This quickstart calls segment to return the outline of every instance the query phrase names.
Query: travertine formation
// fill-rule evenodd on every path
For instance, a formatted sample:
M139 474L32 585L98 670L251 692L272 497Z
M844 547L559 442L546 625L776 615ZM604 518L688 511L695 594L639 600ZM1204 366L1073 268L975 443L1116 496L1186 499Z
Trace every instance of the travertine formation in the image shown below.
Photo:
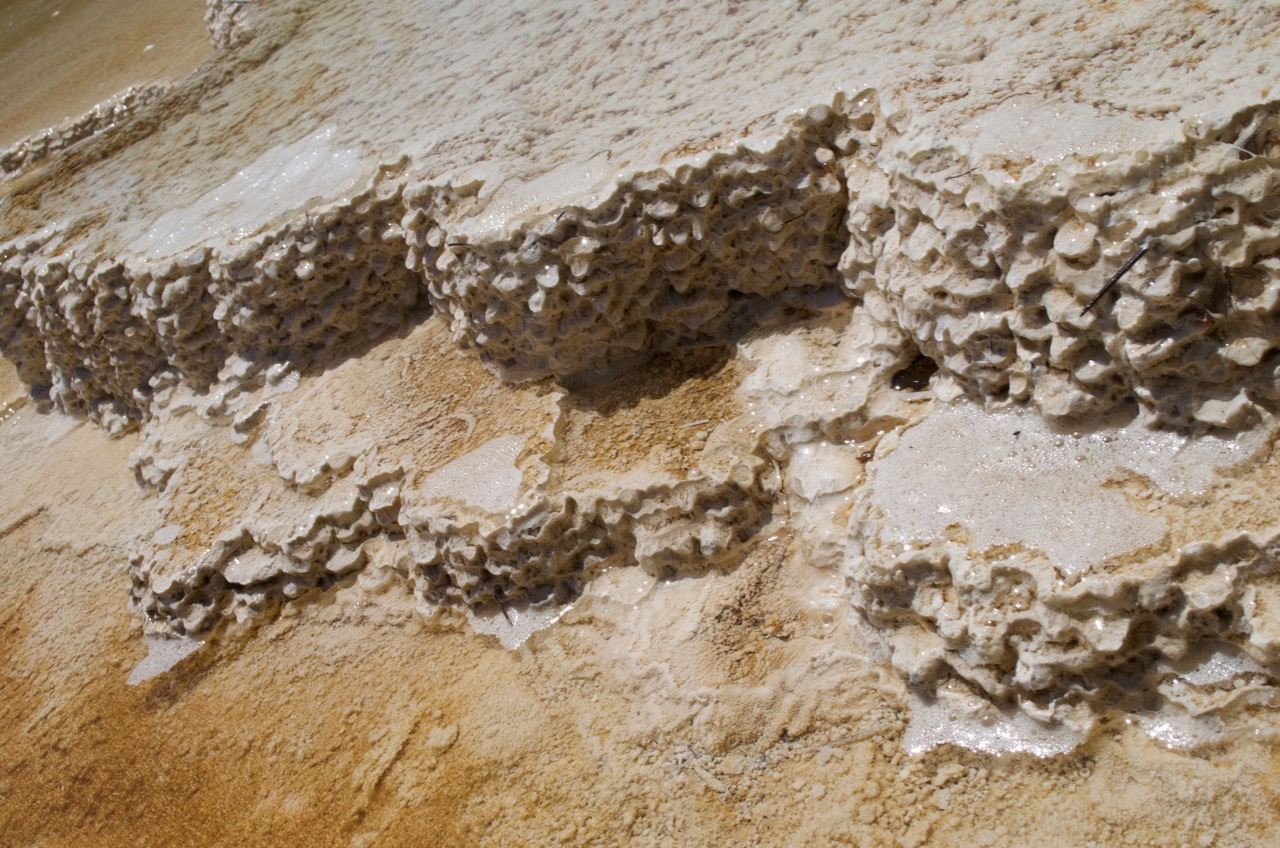
M945 407L884 444L852 511L846 571L856 604L888 639L896 665L926 692L956 680L997 703L1014 703L1046 722L1071 716L1077 706L1115 704L1140 712L1159 709L1161 696L1200 716L1231 705L1271 703L1277 662L1276 527L1268 508L1242 508L1274 486L1275 464L1269 435L1183 442L1134 427L1108 428L1092 435L1055 432L1027 413L989 415L972 406Z
M540 396L532 389L502 393L502 385L467 360L416 364L386 353L371 362L347 366L325 386L343 410L351 410L370 422L356 431L342 417L313 412L300 428L313 394L280 384L226 398L215 412L207 399L166 398L164 411L147 426L145 446L133 457L138 479L159 492L164 526L140 546L131 569L136 606L161 630L199 636L226 616L251 616L373 564L399 572L413 587L425 614L450 606L557 604L575 598L586 581L607 567L638 565L658 575L711 567L740 551L763 527L779 481L764 458L715 448L716 438L687 472L664 471L664 457L654 456L622 477L601 486L588 458L564 456L555 436L575 417L560 391ZM434 320L393 348L449 356L448 344ZM404 401L406 385L422 380L460 392L418 406ZM220 417L232 426L211 428L201 420ZM513 426L511 415L521 415L524 426Z
M117 430L144 427L135 473L155 495L161 522L130 561L133 600L152 634L204 635L365 572L384 571L408 581L422 610L554 609L615 565L674 575L733 564L777 520L798 536L799 560L844 575L850 599L925 699L952 688L1049 726L1117 706L1165 721L1168 704L1191 716L1271 699L1277 655L1268 586L1278 537L1274 520L1206 507L1228 496L1270 501L1270 461L1245 474L1246 459L1264 456L1272 412L1279 397L1280 114L1266 61L1223 80L1235 39L1273 43L1280 24L1253 11L1213 19L1196 65L1150 71L1150 96L1121 88L1108 74L1040 33L1069 13L1028 5L988 24L1031 29L1026 41L953 44L926 59L911 58L896 34L910 13L890 4L865 10L859 56L820 49L851 24L835 9L813 10L809 65L748 99L749 63L724 55L723 102L672 101L710 58L677 51L686 76L670 76L643 43L631 50L651 82L632 116L606 116L619 83L596 42L520 83L445 39L433 62L414 52L407 12L366 4L365 88L342 89L322 71L344 16L210 2L208 24L235 73L188 83L192 110L132 136L86 139L60 184L35 178L0 201L0 346L38 398ZM1105 543L1064 549L1043 491L1017 487L1000 457L1037 438L1065 451L1096 429L1122 445L1063 456L1045 447L1017 479L1091 469L1078 490L1109 513ZM952 523L907 525L915 445L956 460L942 482L995 471L960 502L999 496L1031 515L958 514ZM1200 488L1183 490L1132 456L1120 423L1225 439L1230 461L1188 449ZM1096 15L1118 51L1129 28L1176 35L1179 18L1146 4ZM676 383L717 373L722 387L685 400L660 374L714 350L723 358ZM272 104L289 137L264 131L252 104L276 83L317 92L312 100ZM561 42L576 10L530 17L516 50ZM1033 55L1062 73L1009 94L988 90ZM677 23L629 8L617 25L662 41ZM405 107L425 79L442 90L436 126ZM476 12L428 24L469 28L479 44L508 43ZM793 26L808 11L761 5L747 27ZM582 106L581 131L540 111L554 94ZM692 43L709 50L737 26L712 15ZM1095 85L1115 103L1059 93L1068 80ZM952 415L987 449L936 433ZM936 69L988 64L953 74L989 87L959 90ZM1185 108L1166 107L1156 84L1187 88ZM670 120L643 141L634 122ZM938 37L954 20L912 22ZM91 152L110 152L119 170L93 165Z
M754 323L753 312L765 298L835 286L847 199L832 145L849 145L843 113L819 107L779 140L759 147L702 155L682 165L635 175L588 208L551 209L527 224L504 229L501 217L486 231L462 230L471 237L457 242L445 228L414 234L431 215L428 210L404 222L411 244L410 264L427 278L433 306L449 316L460 344L476 349L509 379L599 377L688 341L726 338ZM496 198L476 216L491 215Z
M142 87L131 87L119 95L97 106L87 114L58 127L51 128L39 136L24 140L6 150L0 152L0 172L7 176L39 163L51 156L95 134L115 127L127 120L141 107L156 101L168 88L162 84Z
M851 245L840 265L851 293L887 325L901 327L959 388L974 398L1031 402L1050 418L1075 418L1135 402L1151 425L1237 428L1254 422L1254 406L1273 404L1277 395L1276 327L1280 204L1280 112L1274 102L1243 110L1222 122L1188 121L1183 137L1158 145L1075 151L1046 162L1018 162L993 150L988 161L974 161L945 148L916 150L882 133L849 164ZM1142 257L1091 310L1084 309L1114 273L1139 253ZM1019 106L1001 120L1034 122L1042 112ZM1104 122L1082 113L1080 122Z
M205 388L233 355L254 364L286 360L302 365L358 336L377 338L399 325L422 295L450 318L455 336L510 378L600 376L686 341L725 338L748 327L762 298L835 286L837 252L847 243L839 268L848 292L887 328L902 331L960 391L986 402L1027 401L1053 418L1075 418L1134 403L1153 426L1237 427L1252 423L1255 407L1275 400L1276 251L1280 246L1275 108L1253 107L1215 126L1194 125L1176 143L1113 154L1073 154L1011 178L1000 157L968 158L935 150L919 153L887 127L873 93L810 111L778 140L635 175L582 206L537 208L546 199L476 201L474 190L417 188L406 198L395 168L374 176L372 186L269 234L243 238L231 254L199 246L198 230L161 242L134 240L145 258L94 262L60 250L64 237L56 228L17 237L2 247L6 351L30 383L63 408L87 412L112 427L144 418L155 382L175 378ZM1145 249L1141 259L1091 311L1082 309L1123 262ZM293 180L283 159L264 179ZM149 228L182 226L163 217Z
M378 337L400 326L420 296L420 283L404 266L405 245L397 238L385 238L388 226L399 235L394 223L400 202L398 186L384 184L355 197L352 205L323 211L258 242L256 252L230 262L218 262L207 248L193 247L185 255L167 260L92 265L67 256L50 260L26 258L60 240L55 230L1 248L0 288L14 305L4 315L7 354L38 397L45 396L61 408L84 412L114 430L146 416L153 390L175 378L198 388L208 388L224 369L228 379L238 380L282 359L300 365L345 343Z

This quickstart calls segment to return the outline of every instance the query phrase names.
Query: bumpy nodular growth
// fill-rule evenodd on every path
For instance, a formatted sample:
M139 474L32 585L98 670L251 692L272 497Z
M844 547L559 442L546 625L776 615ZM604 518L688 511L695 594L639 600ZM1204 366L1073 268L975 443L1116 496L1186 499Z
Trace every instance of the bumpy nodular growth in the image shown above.
M0 245L0 346L38 396L114 428L145 427L135 471L175 520L138 544L130 568L134 602L151 631L197 635L377 568L399 575L424 610L563 602L602 569L624 564L675 574L732 562L777 515L789 514L813 562L843 569L854 607L878 630L906 678L935 695L951 686L1044 719L1152 693L1191 712L1218 709L1236 690L1265 697L1277 660L1269 613L1276 530L1260 525L1178 536L1170 529L1191 508L1136 472L1103 480L1122 543L1063 553L1058 538L1015 516L1007 539L972 518L902 537L882 504L895 454L940 398L1039 416L1065 427L1120 413L1157 428L1229 434L1265 423L1280 391L1276 357L1280 196L1277 104L1264 102L1157 131L1077 102L1063 107L1088 143L1025 142L1048 106L982 101L970 115L879 85L818 104L737 141L614 165L613 149L555 149L556 168L459 169L428 158L446 136L393 161L379 159L340 120L269 141L182 201L121 223L106 215L21 228ZM563 446L570 411L556 405L584 384L625 377L646 360L720 344L745 371L734 411L692 409L689 438L660 461L652 450L628 467L583 476ZM496 398L436 347L428 379L362 395L359 413L318 412L311 454L290 443L288 392L368 346L422 330L423 305L520 396L497 423L476 424ZM227 55L262 64L282 42L254 27L259 4L209 2L209 27ZM425 482L470 455L516 444L480 504ZM116 151L90 121L61 140ZM140 95L97 123L126 122L155 105ZM4 168L26 168L62 143L15 152ZM111 207L114 176L96 175L84 192ZM406 342L399 371L412 376L422 353ZM1145 519L1126 513L1137 496L1160 502ZM916 361L928 366L895 387L892 375ZM203 486L216 473L245 486ZM732 126L760 129L757 113ZM115 242L92 235L109 222Z

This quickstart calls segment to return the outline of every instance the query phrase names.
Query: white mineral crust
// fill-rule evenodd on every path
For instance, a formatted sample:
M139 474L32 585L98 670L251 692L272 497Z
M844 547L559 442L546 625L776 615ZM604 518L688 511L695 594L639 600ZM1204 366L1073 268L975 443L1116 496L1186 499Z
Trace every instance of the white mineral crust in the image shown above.
M132 466L161 513L131 558L132 602L151 633L193 639L368 574L396 574L428 616L456 608L512 646L551 621L601 572L631 566L658 578L732 564L777 520L796 532L791 566L842 575L849 602L912 688L918 716L909 747L952 744L1047 754L1072 747L1105 709L1133 710L1154 736L1177 746L1211 737L1225 714L1269 702L1280 657L1276 564L1280 523L1258 505L1275 502L1271 423L1280 394L1280 114L1275 9L1258 2L1205 11L1146 0L1097 8L1045 3L732 3L732 10L613 2L457 3L444 8L371 0L239 4L211 0L207 20L220 56L171 89L129 98L51 147L7 153L0 223L0 347L40 402L143 437ZM158 644L146 675L199 642ZM678 372L710 349L724 352L711 366Z

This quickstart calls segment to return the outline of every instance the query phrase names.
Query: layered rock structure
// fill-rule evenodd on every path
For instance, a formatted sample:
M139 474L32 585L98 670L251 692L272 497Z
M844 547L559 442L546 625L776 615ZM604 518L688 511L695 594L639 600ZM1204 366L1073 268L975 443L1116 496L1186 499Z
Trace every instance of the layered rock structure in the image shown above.
M119 430L144 428L135 473L155 495L159 522L131 560L132 599L151 633L201 637L379 569L408 581L423 612L554 611L606 569L634 565L664 576L730 566L779 521L798 536L794 566L839 570L851 601L923 699L977 698L978 709L1086 731L1098 711L1120 706L1163 721L1199 716L1270 701L1277 661L1267 584L1274 562L1274 521L1204 506L1272 493L1269 433L1277 395L1280 107L1273 93L1275 20L1265 9L1192 12L1150 4L1077 13L1029 3L998 9L745 5L730 15L556 3L502 20L466 3L428 18L390 3L257 6L211 3L208 22L226 58L59 154L46 174L17 159L0 208L0 346L38 399ZM1081 553L1038 531L1061 504L1008 480L1088 465L1080 496L1146 517L1109 524L1108 542ZM995 472L989 491L1033 512L994 520L980 510L928 525L903 516L982 501L982 484L951 501L911 502L912 448L949 457L945 480ZM1143 427L1207 439L1184 453L1201 483L1189 490L1140 459ZM991 453L987 469L943 425L953 419ZM1004 466L1032 438L1056 445ZM1098 431L1105 446L1069 454ZM935 48L909 50L903 32ZM322 61L341 50L350 70ZM1059 39L1075 25L1090 39Z

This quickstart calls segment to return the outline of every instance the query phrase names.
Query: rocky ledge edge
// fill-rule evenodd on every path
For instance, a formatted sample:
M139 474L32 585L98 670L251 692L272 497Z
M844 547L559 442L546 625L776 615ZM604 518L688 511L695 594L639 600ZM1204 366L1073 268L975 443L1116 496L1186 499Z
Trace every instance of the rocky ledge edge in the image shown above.
M499 226L476 226L491 210L483 185L414 184L401 166L381 168L368 189L222 248L198 247L168 260L77 255L54 227L0 243L0 347L38 397L120 431L145 419L155 390L174 381L205 389L232 358L255 364L241 379L255 379L280 360L302 366L396 329L421 300L448 318L456 340L508 379L600 377L692 340L721 338L746 322L759 302L796 290L838 289L938 365L946 391L990 404L1031 403L1052 420L1080 418L1130 404L1153 426L1240 429L1280 395L1275 315L1280 287L1279 109L1263 103L1216 123L1189 121L1182 138L1154 148L1028 164L987 156L975 159L898 129L911 122L871 90L790 119L781 134L624 176L579 203L546 203L534 184Z
M893 371L922 358L936 366L932 393L943 399L967 398L991 407L1028 405L1062 425L1129 408L1150 426L1240 432L1268 418L1280 391L1280 357L1274 348L1280 275L1279 107L1269 101L1216 122L1190 121L1180 138L1157 147L1031 163L970 155L922 139L888 93L868 89L790 118L781 133L621 176L583 202L546 203L537 185L500 226L478 226L492 200L483 186L414 183L404 163L380 169L367 189L225 247L202 246L171 259L79 256L53 227L0 244L0 347L38 398L119 432L149 420L157 397L178 386L226 397L262 388L272 367L304 368L396 331L425 303L449 323L454 339L509 381L549 377L568 385L617 373L665 350L741 336L770 304L840 292L847 296L881 353L873 383L883 389ZM578 582L612 563L712 563L751 540L776 502L781 454L761 450L762 441L743 452L739 465L693 484L549 501L503 522L474 523L400 510L395 477L362 480L353 495L273 550L245 537L224 539L191 568L153 580L145 551L131 563L135 603L155 628L197 636L228 614L289 600L363 566L366 542L389 527L414 542L402 568L424 605L540 602L572 595ZM1250 656L1249 673L1265 677L1277 661L1274 639L1255 639L1246 609L1250 572L1234 551L1269 574L1274 539L1254 534L1184 551L1196 564L1170 566L1167 584L1212 562L1239 573L1239 590L1205 609L1124 582L1107 593L1138 598L1132 631L1153 632L1149 645L1176 644L1171 663L1208 638ZM1105 683L1133 663L1106 645L1063 637L1073 647L1027 674L992 678L967 645L944 640L931 672L900 666L917 683L952 676L992 699L1050 713L1046 702L1110 702ZM923 621L901 581L946 566L935 559L911 567L849 566L854 597L872 622L889 631Z

